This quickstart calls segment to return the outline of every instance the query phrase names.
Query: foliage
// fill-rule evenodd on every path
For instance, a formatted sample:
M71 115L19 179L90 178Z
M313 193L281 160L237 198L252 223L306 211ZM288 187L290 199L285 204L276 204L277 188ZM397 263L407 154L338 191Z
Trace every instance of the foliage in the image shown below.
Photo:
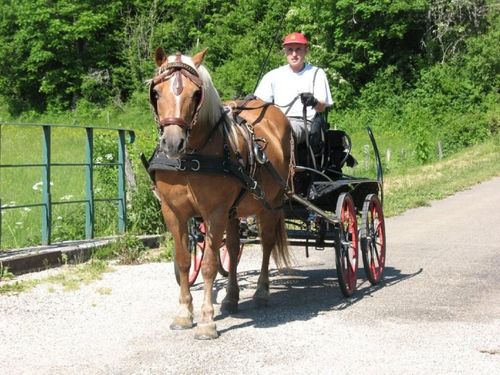
M47 2L43 0L21 0L3 2L0 24L0 66L1 72L0 91L7 99L12 110L17 111L29 109L43 110L47 108L63 109L75 104L80 97L92 100L101 100L112 93L112 68L117 62L118 51L116 47L120 39L121 15L125 0L99 1L81 0L77 1L61 0Z
M141 257L145 253L146 248L140 239L135 236L127 234L119 238L105 249L101 249L96 253L101 259L106 256L103 254L108 254L118 259L118 264L133 264L138 263Z
M223 99L241 97L252 92L261 74L284 63L279 41L283 35L296 29L308 35L311 45L309 61L326 69L335 103L329 114L330 123L353 133L360 133L369 124L377 135L396 143L384 145L386 150L392 148L392 160L383 164L392 172L403 166L408 167L432 162L438 158L436 148L439 141L445 157L495 136L500 128L498 41L500 37L500 20L497 0L393 0L148 0L68 1L70 0L1 2L0 7L0 114L1 120L133 127L137 132L136 143L127 147L136 177L137 188L129 187L127 205L131 233L161 233L165 230L159 205L150 190L150 180L138 157L140 151L150 156L155 146L157 136L147 101L147 88L144 83L153 73L152 51L159 45L172 54L179 50L189 55L208 46L205 62ZM54 239L83 238L83 215L70 204L63 213L54 215ZM96 167L94 178L97 198L110 198L116 195L117 166ZM116 233L116 204L99 202L96 208L96 232L100 235ZM98 133L95 138L94 161L103 164L117 162L116 139ZM5 211L3 230L28 237L30 242L38 242L40 230L16 224L35 214L22 212L22 220L15 220L12 211ZM5 203L5 190L1 191Z
M101 1L79 0L31 1L21 0L0 5L2 17L0 21L0 94L6 98L11 111L74 108L79 100L101 105L113 102L121 105L151 76L154 68L150 57L157 45L172 53L176 51L191 53L204 47L209 47L206 63L213 73L214 81L224 98L240 97L252 92L263 68L269 69L285 62L280 51L280 39L287 31L298 30L309 36L311 43L311 61L325 68L333 86L338 109L349 105L361 88L387 66L394 66L406 81L413 79L417 70L436 61L446 61L458 47L465 44L465 38L484 31L486 8L483 0L458 0L450 3L442 0L413 0L409 1L361 0L153 0L144 1L124 0Z
M9 267L2 265L4 264L0 262L0 281L11 280L14 276L11 271L10 273Z
M429 26L426 32L426 42L428 45L428 52L431 56L434 54L440 57L442 63L449 60L465 44L464 42L467 37L477 34L485 28L485 16L487 9L485 0L457 0L453 1L445 0L431 0L429 6L427 16Z
M130 223L131 231L138 234L146 233L151 234L159 234L164 233L166 229L160 209L160 204L154 195L151 190L152 183L148 175L147 177L142 173L138 173L137 188L130 193L130 200L131 204L128 213Z

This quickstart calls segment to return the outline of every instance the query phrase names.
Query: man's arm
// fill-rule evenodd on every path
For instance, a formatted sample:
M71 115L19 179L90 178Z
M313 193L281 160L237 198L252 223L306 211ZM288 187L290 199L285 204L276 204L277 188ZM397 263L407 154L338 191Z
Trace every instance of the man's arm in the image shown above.
M316 79L314 94L318 101L318 103L312 108L317 112L324 112L327 107L331 106L333 102L329 85L327 77L325 72L323 69L319 69Z
M255 96L264 101L269 102L274 102L274 97L270 74L270 72L266 73L258 85L254 93Z

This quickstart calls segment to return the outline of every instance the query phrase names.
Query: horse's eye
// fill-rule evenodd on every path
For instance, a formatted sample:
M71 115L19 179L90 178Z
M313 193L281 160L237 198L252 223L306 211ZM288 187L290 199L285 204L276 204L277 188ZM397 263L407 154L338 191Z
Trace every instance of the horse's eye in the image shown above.
M199 100L201 97L201 90L196 90L197 91L193 92L192 97L194 100Z
M152 90L152 95L154 99L154 100L158 100L160 96L158 91L155 89Z

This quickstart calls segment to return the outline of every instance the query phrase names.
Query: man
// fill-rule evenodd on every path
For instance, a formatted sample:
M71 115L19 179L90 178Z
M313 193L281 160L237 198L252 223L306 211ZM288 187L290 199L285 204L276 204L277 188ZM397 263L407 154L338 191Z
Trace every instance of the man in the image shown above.
M306 141L306 132L304 128L303 113L303 106L307 105L307 115L308 129L310 133L312 119L318 113L324 112L326 108L332 104L332 98L327 78L323 69L313 66L305 61L308 50L308 39L297 31L286 36L283 41L283 50L286 56L288 64L273 70L264 75L255 92L255 96L267 102L271 102L283 108L281 108L290 121L297 144Z

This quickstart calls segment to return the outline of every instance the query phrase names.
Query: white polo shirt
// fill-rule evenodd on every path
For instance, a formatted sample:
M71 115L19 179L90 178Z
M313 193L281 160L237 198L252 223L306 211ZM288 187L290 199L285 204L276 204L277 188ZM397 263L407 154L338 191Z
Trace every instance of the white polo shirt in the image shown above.
M254 94L259 98L267 102L271 102L277 105L282 106L288 105L301 93L309 92L314 94L315 98L324 103L329 107L333 102L326 74L323 69L315 67L310 64L306 63L303 70L297 73L294 72L288 64L275 69L265 74L258 86ZM299 97L293 104L291 108L279 108L289 117L302 117L303 104L301 102ZM307 107L307 118L311 120L314 116L316 112L311 107Z

